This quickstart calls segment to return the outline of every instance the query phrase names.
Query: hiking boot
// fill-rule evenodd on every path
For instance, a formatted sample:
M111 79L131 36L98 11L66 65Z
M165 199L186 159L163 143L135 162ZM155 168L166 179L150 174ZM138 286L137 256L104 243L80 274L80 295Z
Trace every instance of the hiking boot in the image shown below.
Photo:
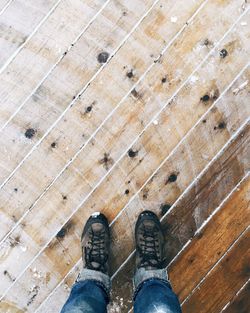
M107 275L109 270L108 267L108 262L110 242L110 235L109 226L106 216L98 212L91 215L91 216L86 223L83 231L81 240L82 250L82 256L84 268L102 272Z
M140 214L136 223L135 230L136 254L136 265L137 269L141 268L145 268L147 270L151 270L160 269L164 268L164 241L163 234L160 222L157 216L153 212L149 211L145 211Z

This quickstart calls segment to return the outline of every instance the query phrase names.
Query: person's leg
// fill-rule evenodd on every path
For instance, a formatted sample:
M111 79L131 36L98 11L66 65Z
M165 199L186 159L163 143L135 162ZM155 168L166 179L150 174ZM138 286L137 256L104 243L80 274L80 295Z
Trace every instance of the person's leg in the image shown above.
M134 286L135 290L134 297L134 313L181 313L181 308L177 297L173 291L167 277L167 273L164 267L164 245L163 234L160 223L156 215L149 211L145 211L140 215L136 224L135 234L136 246L136 260L137 270L134 279Z
M61 313L107 313L107 305L109 301L109 296L111 285L111 281L108 272L108 261L110 238L108 222L104 215L97 213L91 216L85 225L82 237L83 267L84 267L76 282L73 286L69 297L62 309Z

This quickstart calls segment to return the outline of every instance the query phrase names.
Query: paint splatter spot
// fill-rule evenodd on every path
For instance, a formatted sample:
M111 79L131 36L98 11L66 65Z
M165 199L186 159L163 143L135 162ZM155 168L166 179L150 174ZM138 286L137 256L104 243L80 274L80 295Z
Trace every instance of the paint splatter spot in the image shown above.
M130 189L126 189L125 192L126 195L128 195L130 191L128 190Z
M108 153L104 153L104 157L100 160L99 161L100 164L103 164L105 169L108 170L109 170L109 168L113 165L114 161L113 160Z
M205 119L203 119L202 122L203 123L205 124L207 120Z
M167 77L166 76L162 78L161 81L163 84L167 82Z
M18 188L14 188L14 191L17 192L18 192Z
M133 89L131 92L131 93L134 97L138 99L139 97L140 99L140 96L139 91L138 93L136 89Z
M223 121L224 122L220 122L218 126L219 129L224 129L226 127L226 123Z
M66 195L62 195L63 200L66 201L67 200L67 196Z
M90 113L92 110L92 106L88 106L85 111L86 113Z
M99 63L102 63L100 64L106 63L109 57L109 53L105 52L101 52L100 55L99 53L97 59Z
M166 182L166 185L168 183L172 183L176 181L177 179L177 175L174 173L172 173L168 178Z
M127 72L126 76L130 79L134 77L134 75L133 70L129 70L131 71Z
M52 142L51 145L52 148L56 148L57 145L56 142Z
M171 205L167 203L165 204L161 204L160 208L161 212L162 217L163 216L168 212L171 207Z
M30 128L26 130L25 135L26 138L31 139L35 134L36 132L37 131L32 128Z
M220 56L221 58L225 58L228 54L227 50L226 49L222 49L220 52Z
M207 94L203 96L202 96L200 100L203 102L208 102L210 100L210 96Z
M59 232L57 233L56 238L59 239L63 239L69 231L74 225L72 222L68 222L67 224L63 226Z
M138 155L138 151L134 151L133 149L129 149L128 154L129 157L132 158L136 157Z

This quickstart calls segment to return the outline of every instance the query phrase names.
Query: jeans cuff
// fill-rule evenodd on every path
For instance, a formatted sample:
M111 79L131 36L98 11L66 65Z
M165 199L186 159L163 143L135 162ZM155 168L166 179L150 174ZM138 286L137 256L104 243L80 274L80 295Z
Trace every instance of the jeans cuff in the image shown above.
M84 268L83 268L82 272L79 275L77 279L77 283L78 282L89 280L96 281L104 288L109 298L111 287L111 280L109 276L99 271L92 270Z
M170 284L168 278L167 270L166 269L148 270L144 269L146 268L138 268L136 272L133 281L134 289L135 291L139 288L141 284L147 280L152 279L159 279L168 283L169 284Z

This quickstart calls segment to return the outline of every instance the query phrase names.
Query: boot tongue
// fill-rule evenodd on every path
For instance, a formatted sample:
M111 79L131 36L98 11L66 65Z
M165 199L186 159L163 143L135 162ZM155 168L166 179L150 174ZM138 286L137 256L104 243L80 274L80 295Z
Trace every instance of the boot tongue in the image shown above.
M102 231L103 229L103 225L100 223L94 223L95 224L91 224L93 225L91 226L93 231L96 233L98 233Z

